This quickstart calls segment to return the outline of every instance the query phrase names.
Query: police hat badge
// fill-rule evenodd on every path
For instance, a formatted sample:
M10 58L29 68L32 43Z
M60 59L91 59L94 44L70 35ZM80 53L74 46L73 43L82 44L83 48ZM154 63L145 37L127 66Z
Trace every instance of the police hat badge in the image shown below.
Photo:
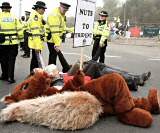
M39 16L35 15L34 20L37 21L38 21L38 17Z

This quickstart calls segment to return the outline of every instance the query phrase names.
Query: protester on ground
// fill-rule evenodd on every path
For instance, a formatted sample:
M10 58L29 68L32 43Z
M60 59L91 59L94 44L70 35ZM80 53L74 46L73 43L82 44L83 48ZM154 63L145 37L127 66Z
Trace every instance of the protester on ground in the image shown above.
M138 90L138 86L143 86L148 79L150 78L151 74L151 73L149 70L148 72L137 75L123 70L120 70L120 69L109 66L103 63L99 63L95 61L91 60L90 61L84 62L84 66L83 70L86 75L90 76L94 79L99 77L105 74L107 74L115 72L120 74L125 80L130 90L138 91L136 90Z
M65 84L63 88L59 89L58 89L54 87L50 87L51 79L55 77L57 77L58 72L55 66L48 69L44 69L44 70L40 68L39 69L35 71L35 74L31 76L16 87L12 94L9 96L5 97L5 102L7 103L17 102L21 100L34 98L40 96L46 96L52 95L57 93L61 93L65 91L86 91L93 95L101 102L103 110L103 116L108 115L116 115L118 119L122 122L126 124L143 127L149 127L151 124L153 120L151 113L155 114L159 114L160 112L160 99L158 90L154 88L150 89L149 92L148 97L140 98L134 98L131 94L123 77L118 74L119 73L114 73L106 74L96 79L90 81L86 83L84 81L84 74L82 71L78 71L74 76L73 79L69 80ZM79 101L74 101L77 102Z

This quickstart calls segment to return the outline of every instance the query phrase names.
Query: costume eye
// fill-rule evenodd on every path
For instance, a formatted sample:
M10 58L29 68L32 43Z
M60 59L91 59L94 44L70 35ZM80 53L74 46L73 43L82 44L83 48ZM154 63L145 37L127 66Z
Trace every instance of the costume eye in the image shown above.
M26 90L27 89L29 84L27 82L26 84L22 86L21 91Z

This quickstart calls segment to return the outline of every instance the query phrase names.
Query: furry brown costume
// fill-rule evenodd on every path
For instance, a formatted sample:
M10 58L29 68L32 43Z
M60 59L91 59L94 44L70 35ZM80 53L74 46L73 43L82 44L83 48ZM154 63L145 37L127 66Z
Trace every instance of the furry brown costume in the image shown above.
M11 95L4 97L4 102L7 104L20 101L20 100L29 99L44 95L47 88L49 88L51 81L51 80L47 73L43 71L36 73L32 76L31 76L25 80L21 83L17 85L11 94ZM52 93L53 95L53 92Z
M27 80L29 84L29 88L26 89L26 91L22 90L21 93L28 93L28 94L20 94L19 91L21 90L20 87L18 91L18 95L15 90L14 93L11 94L10 99L15 99L15 95L16 97L16 101L35 97L39 95L49 95L65 91L87 91L93 95L102 103L103 109L105 115L112 114L113 114L117 115L118 119L124 123L137 126L143 127L147 127L151 125L152 121L152 117L150 113L150 112L155 113L159 113L158 93L156 89L151 89L149 93L148 98L141 98L137 99L132 97L130 92L125 81L119 74L115 73L105 75L97 79L93 80L92 80L86 84L84 84L84 76L83 72L79 71L77 73L72 80L69 80L62 89L63 90L57 90L56 88L52 87L48 87L50 81L46 74L44 73L37 74ZM43 82L38 80L36 76L36 75L40 77L38 78L43 80ZM29 89L33 91L29 96ZM5 99L6 103L9 103L6 97ZM32 95L34 91L35 95ZM40 87L40 91L39 89L38 87ZM36 78L37 80L33 79ZM39 93L35 92L38 91ZM18 86L21 87L23 86Z
M94 96L87 92L79 91L71 92L67 91L63 93L58 93L54 95L45 97L39 97L34 99L24 100L21 101L16 103L13 103L9 105L5 108L0 111L0 122L5 122L18 121L20 122L41 125L54 129L73 130L87 128L93 125L99 118L99 117L103 110L100 102Z

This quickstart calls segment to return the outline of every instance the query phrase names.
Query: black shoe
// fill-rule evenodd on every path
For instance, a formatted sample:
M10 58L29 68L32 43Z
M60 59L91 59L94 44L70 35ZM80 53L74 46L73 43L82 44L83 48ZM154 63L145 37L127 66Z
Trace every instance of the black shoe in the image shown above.
M24 54L22 55L21 56L21 57L26 58L30 58L30 55Z
M150 70L149 72L145 73L142 74L142 77L144 81L148 80L150 78L151 74Z
M10 84L17 82L13 79L9 79L8 82Z
M28 55L24 55L23 58L30 58L30 56Z
M26 55L27 54L23 54L23 55L20 56L22 57Z
M1 76L0 79L1 80L7 81L9 79L6 77Z
M22 47L21 49L20 47L20 51L23 51Z

